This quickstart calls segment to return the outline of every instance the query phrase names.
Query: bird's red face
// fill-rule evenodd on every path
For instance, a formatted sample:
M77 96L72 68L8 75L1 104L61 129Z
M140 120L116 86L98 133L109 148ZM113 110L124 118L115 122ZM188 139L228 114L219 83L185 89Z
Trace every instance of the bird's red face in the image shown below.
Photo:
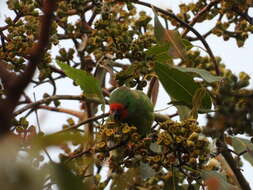
M128 113L127 109L123 104L119 103L113 103L111 104L110 105L110 113L115 121L121 121L125 119L128 115Z

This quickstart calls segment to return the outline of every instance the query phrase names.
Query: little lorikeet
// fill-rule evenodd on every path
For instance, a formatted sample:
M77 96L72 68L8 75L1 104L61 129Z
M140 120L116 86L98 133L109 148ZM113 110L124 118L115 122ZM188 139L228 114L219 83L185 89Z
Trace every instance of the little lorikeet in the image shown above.
M121 122L123 123L127 123L136 127L139 134L144 137L150 132L152 124L154 120L154 110L153 105L150 100L148 96L139 90L132 90L126 87L120 87L111 94L109 102L110 106L110 110L111 118L115 121ZM139 170L139 175L143 178L151 177L156 173L147 163L140 162ZM113 155L119 155L119 150ZM152 143L150 148L152 147L154 143Z
M109 104L110 102L110 112L113 120L118 121L123 123L127 123L136 127L139 134L143 136L146 136L148 132L150 132L151 127L154 119L154 109L152 104L148 96L141 91L139 90L132 90L126 87L120 87L117 89L111 94Z

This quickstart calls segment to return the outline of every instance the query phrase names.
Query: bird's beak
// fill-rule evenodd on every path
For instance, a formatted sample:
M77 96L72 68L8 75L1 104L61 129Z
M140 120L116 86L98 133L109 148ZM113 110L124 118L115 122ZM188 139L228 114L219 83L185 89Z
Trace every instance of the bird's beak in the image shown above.
M116 121L120 121L121 115L119 110L114 110L116 111L111 111L111 115L113 120Z

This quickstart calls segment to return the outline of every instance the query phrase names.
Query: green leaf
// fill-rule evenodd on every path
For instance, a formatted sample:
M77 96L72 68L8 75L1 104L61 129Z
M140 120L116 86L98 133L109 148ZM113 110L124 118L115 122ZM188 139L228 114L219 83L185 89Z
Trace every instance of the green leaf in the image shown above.
M82 190L86 190L91 189L81 181L84 179L75 175L74 175L72 171L64 165L62 164L51 164L52 170L53 168L53 173L52 177L53 177L60 190L78 190L78 189Z
M193 46L191 42L185 39L182 39L182 43L183 43L186 50L190 50Z
M164 52L162 53L157 55L156 57L156 61L159 62L164 63L168 62L171 63L172 62L171 58L172 57L168 55L168 52Z
M184 102L188 105L192 105L192 100L195 93L197 89L201 87L200 85L193 80L192 76L191 76L186 73L180 71L168 65L169 64L156 63L155 66L155 72L157 73L158 77L166 91L173 99L180 102L180 101ZM211 100L210 95L206 94L202 101L202 105L201 108L204 109L210 109L211 107Z
M238 190L240 189L233 185L232 185L227 182L226 177L215 171L208 171L202 170L200 176L201 174L202 179L206 182L209 180L211 180L211 183L218 183L214 185L218 187L218 189L216 190L226 190L231 189Z
M104 99L101 88L100 89L99 83L93 76L83 70L73 68L70 66L59 61L57 63L68 77L75 81L75 83L79 85L84 92L84 95L87 97L94 98L98 98L104 105Z
M156 40L160 43L164 43L165 42L164 40L165 30L161 23L160 22L157 15L155 11L154 12L155 16L154 21L155 29L154 27L154 32Z
M169 54L171 56L175 58L180 58L184 60L187 60L186 49L185 51L185 46L180 35L178 31L172 30L168 30L163 28L162 24L161 24L155 11L154 10L155 15L154 24L155 26L154 31L156 39L160 44L168 43L170 45Z
M243 154L244 159L247 160L253 167L253 145L250 140L244 139L245 138L235 137L231 137L232 139L232 145L234 149L238 154L244 151L248 151L248 152Z
M168 52L170 45L168 44L158 44L156 45L155 45L149 48L145 53L150 56L154 56L161 53L166 52Z
M174 68L177 69L182 72L193 73L197 74L199 76L205 80L206 82L211 83L220 81L224 78L223 77L217 76L215 76L211 74L206 70L202 69L192 68L186 67L188 68L178 67L175 66Z
M157 62L161 62L163 63L169 61L171 62L172 60L171 61L172 57L169 55L169 51L170 45L168 44L158 44L150 48L146 51L146 55L151 56L155 57L154 58Z

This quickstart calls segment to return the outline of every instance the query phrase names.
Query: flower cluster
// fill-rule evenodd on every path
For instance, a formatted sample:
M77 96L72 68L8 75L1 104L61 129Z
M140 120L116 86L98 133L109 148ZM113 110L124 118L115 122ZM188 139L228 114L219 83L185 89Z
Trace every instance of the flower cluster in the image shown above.
M207 161L209 154L209 144L208 140L204 136L199 133L201 133L201 129L197 124L196 120L189 119L182 122L177 122L169 120L165 122L160 125L162 129L158 135L157 144L161 145L163 150L160 156L161 164L167 167L171 165L177 165L181 166L185 164L191 165L191 167L196 168L201 168L203 164ZM158 157L156 156L151 160L157 162Z
M240 73L238 77L234 75L230 72L226 72L226 80L222 83L216 95L217 111L214 116L208 116L208 124L205 130L205 133L215 137L215 132L226 131L230 134L233 135L246 133L251 136L253 135L252 120L253 116L252 112L253 108L252 99L252 94L253 94L252 90L244 89L249 85L249 81L250 77L244 72Z

